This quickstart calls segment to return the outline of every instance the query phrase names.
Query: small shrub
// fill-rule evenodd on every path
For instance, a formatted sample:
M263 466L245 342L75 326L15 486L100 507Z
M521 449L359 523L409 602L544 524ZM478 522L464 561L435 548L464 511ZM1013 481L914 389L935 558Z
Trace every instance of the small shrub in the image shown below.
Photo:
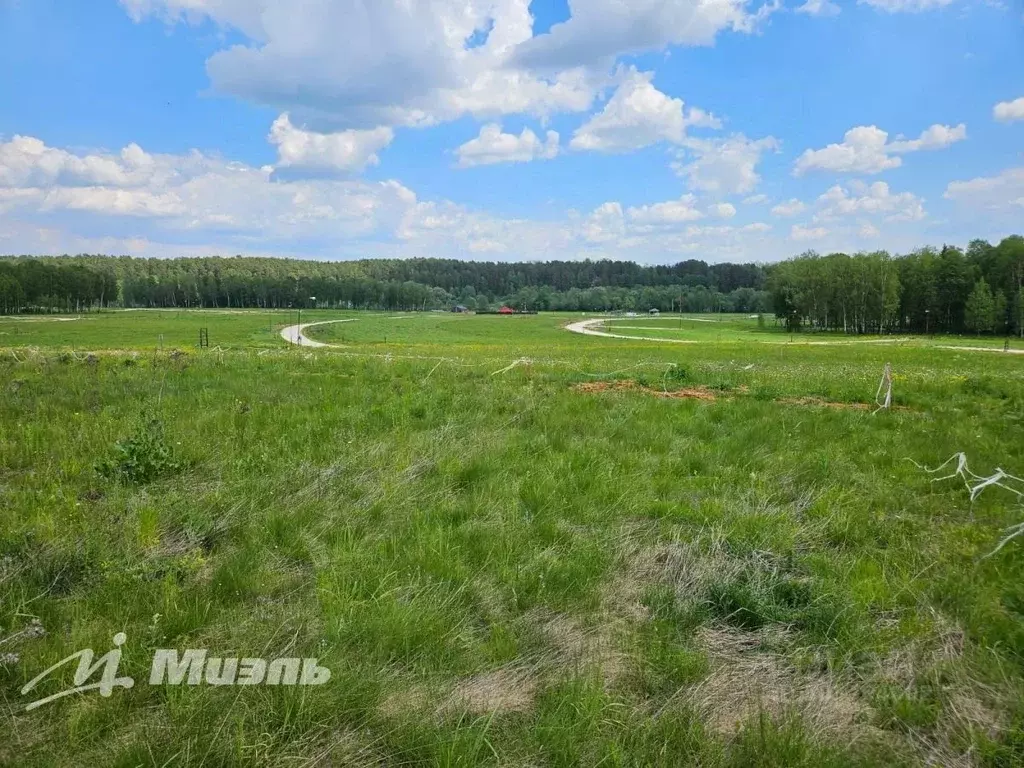
M174 460L171 450L164 439L162 423L158 420L151 420L134 435L115 443L110 456L96 464L96 471L106 478L130 484L142 484L177 471L181 465Z
M686 381L688 377L687 371L682 367L677 365L668 369L666 375L667 381L679 382Z

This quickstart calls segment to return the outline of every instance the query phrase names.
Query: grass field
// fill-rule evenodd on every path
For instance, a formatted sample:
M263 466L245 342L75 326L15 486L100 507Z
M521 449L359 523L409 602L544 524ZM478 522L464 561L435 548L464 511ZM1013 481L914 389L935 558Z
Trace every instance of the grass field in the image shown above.
M0 759L5 765L1018 765L1024 762L1024 537L985 559L1024 509L1011 492L989 487L972 503L962 480L936 482L907 458L932 468L962 450L974 472L1024 474L1024 356L941 348L946 345L1002 347L1002 340L935 338L849 343L851 336L783 333L750 317L612 318L603 327L627 335L679 338L693 344L582 336L563 329L580 315L484 316L302 312L302 322L354 318L305 333L337 348L289 347L279 335L294 313L111 312L61 322L48 317L0 319ZM212 656L315 657L333 673L325 686L149 686L148 663L157 648L208 648ZM20 688L47 667L84 647L105 654L115 633L127 633L121 670L138 682L106 699L88 691L27 712ZM894 408L873 415L876 388L885 362L894 370ZM73 666L39 687L46 696L72 685ZM208 328L212 349L197 350L199 328Z

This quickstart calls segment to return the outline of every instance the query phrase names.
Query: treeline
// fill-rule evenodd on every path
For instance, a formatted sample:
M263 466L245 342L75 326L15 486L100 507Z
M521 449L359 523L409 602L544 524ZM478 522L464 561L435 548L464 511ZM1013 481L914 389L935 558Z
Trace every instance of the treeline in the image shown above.
M850 255L809 253L773 266L766 282L775 315L792 328L807 326L824 330L840 330L851 333L928 332L959 333L1013 333L1024 337L1024 238L1012 235L994 246L983 240L973 240L965 251L948 245L940 250L925 248L895 259L885 252Z
M0 260L0 312L78 311L109 306L160 308L266 308L311 307L398 310L444 309L459 304L484 311L508 304L518 309L599 311L617 309L679 308L690 311L746 311L770 306L763 288L767 276L762 265L710 264L693 260L670 266L644 267L631 262L598 262L494 263L433 259L328 262L244 257L159 259L81 255L53 257L10 257Z
M81 311L112 306L139 308L325 308L407 310L447 309L459 304L475 310L494 310L505 304L521 310L606 311L772 312L791 328L809 327L853 333L918 332L1024 332L1024 238L1012 235L996 245L975 239L965 251L955 247L926 248L895 258L885 252L825 255L809 253L778 264L714 264L691 259L671 266L645 266L623 261L516 263L465 262L451 259L373 260L327 262L249 257L156 259L91 255L0 258L0 313Z
M27 258L0 259L0 314L13 314L23 311L54 311L77 312L119 304L118 281L112 269L102 269L71 259L58 260Z
M598 287L587 289L572 288L563 292L557 292L546 286L525 288L501 302L517 310L556 311L645 311L650 310L694 312L769 312L771 308L770 295L765 291L746 287L723 293L715 288L668 285L653 287L613 288ZM493 303L485 297L477 296L475 303L471 297L465 306L479 309L489 309Z

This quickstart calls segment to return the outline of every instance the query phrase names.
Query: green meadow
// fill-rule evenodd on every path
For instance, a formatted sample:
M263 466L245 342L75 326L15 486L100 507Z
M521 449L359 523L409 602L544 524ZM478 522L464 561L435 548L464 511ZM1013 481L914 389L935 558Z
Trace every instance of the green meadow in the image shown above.
M1002 338L870 337L786 332L757 316L613 317L594 329L635 339L570 334L565 325L597 317L554 313L519 316L302 311L302 323L348 320L307 328L303 335L333 347L292 347L279 334L298 317L288 312L124 311L60 320L50 316L0 318L0 765L239 765L344 766L395 765L1012 766L1024 763L1024 536L988 557L1011 526L1024 521L1024 503L1008 489L987 486L972 502L963 478L925 472L963 451L973 473L1024 475L1024 355L945 347L1004 347ZM215 657L316 658L332 678L317 686L148 685L154 650L204 648ZM85 647L106 654L119 631L126 634L120 671L136 683L105 698L90 690L26 711L29 701L74 687L74 665L61 669L26 697L20 690L40 672ZM893 372L891 409L874 411L885 363ZM198 349L199 329L208 329L210 348Z

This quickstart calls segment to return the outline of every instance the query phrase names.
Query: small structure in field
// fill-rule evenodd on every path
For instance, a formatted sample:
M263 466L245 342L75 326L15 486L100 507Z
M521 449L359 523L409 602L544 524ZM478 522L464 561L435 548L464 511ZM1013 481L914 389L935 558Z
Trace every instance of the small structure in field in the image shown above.
M507 306L502 306L497 312L504 315L509 314L515 314L515 310Z
M464 313L468 312L468 308L463 305L456 305L450 310L454 313Z
M660 310L656 308L653 308L649 310L649 315L654 316L660 315Z

